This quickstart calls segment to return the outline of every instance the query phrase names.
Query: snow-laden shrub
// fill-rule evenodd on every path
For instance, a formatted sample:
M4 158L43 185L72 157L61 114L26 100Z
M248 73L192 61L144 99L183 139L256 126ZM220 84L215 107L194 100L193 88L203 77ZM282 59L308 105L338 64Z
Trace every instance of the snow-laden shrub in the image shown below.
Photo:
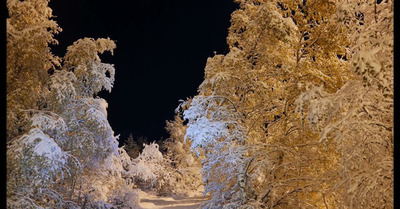
M156 184L159 174L162 170L162 166L163 158L162 154L159 150L159 145L154 142L150 144L144 144L144 148L142 152L138 157L132 160L132 164L130 168L129 173L131 176L135 177L136 180L151 184L150 185L151 188Z
M139 197L137 193L129 186L125 184L126 185L120 185L116 190L112 191L108 194L108 198L107 200L101 199L97 199L94 195L90 194L86 194L83 198L83 201L82 208L99 209L113 209L117 208L128 209L142 209L139 204Z
M173 194L174 187L176 187L178 182L176 176L174 172L171 168L164 165L163 170L164 171L160 172L155 185L155 188L158 195L170 195L172 192Z
M150 144L144 144L144 148L137 158L133 159L129 165L127 159L125 159L123 166L125 170L124 175L127 176L132 177L138 182L142 183L146 187L154 189L157 194L160 195L170 194L177 185L177 178L178 174L170 165L170 161L164 158L162 154L159 150L159 145L154 142Z
M8 185L7 190L8 194L16 194L6 201L10 208L22 208L31 207L40 208L40 205L57 206L63 205L63 197L50 187L58 181L69 175L70 170L67 164L71 156L62 150L54 140L38 128L33 128L26 134L16 139L7 146L7 160L8 174L7 179ZM44 205L43 199L47 199Z
M21 168L27 175L26 177L33 172L41 173L42 175L38 176L38 179L30 179L31 182L35 184L43 183L43 182L48 181L53 177L59 172L63 172L63 168L64 168L68 158L68 155L62 151L55 141L49 136L43 133L40 129L34 128L28 133L15 140L15 143L11 143L7 151L9 155L16 156L16 162L23 164L29 164L30 166L25 168Z
M101 169L87 170L82 176L80 185L76 192L79 197L81 203L80 206L87 205L84 207L93 208L123 208L140 209L139 202L139 197L133 188L134 184L131 180L133 177L129 171L132 167L132 162L126 152L123 148L118 148L118 155L110 155L103 163Z

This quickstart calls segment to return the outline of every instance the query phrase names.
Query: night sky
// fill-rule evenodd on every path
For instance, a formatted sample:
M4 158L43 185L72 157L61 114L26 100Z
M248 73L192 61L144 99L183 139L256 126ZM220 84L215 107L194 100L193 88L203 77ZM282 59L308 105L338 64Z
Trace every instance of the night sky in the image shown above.
M230 22L230 14L239 6L231 0L206 0L200 1L178 0L145 0L141 1L103 0L52 0L50 3L55 19L63 31L55 37L61 43L57 46L53 46L53 53L59 56L63 56L68 46L78 39L83 37L100 38L110 38L116 41L117 47L112 57L109 52L100 56L103 62L115 64L116 74L114 87L111 93L102 92L98 95L108 101L108 119L116 135L120 134L120 142L126 139L131 131L134 137L147 136L151 141L169 137L165 130L165 121L173 119L175 108L179 105L179 100L196 95L197 88L204 78L204 69L207 58L213 55L215 50L218 54L226 54L228 50L226 39Z

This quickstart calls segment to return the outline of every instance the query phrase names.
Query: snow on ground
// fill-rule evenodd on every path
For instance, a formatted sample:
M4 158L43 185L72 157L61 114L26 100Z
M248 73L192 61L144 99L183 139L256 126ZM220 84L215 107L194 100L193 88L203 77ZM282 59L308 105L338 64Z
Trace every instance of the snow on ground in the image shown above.
M186 196L171 195L167 197L157 196L145 191L138 190L140 201L139 205L145 209L198 209L202 202L208 199L207 197L203 197L202 190L199 190L191 192Z

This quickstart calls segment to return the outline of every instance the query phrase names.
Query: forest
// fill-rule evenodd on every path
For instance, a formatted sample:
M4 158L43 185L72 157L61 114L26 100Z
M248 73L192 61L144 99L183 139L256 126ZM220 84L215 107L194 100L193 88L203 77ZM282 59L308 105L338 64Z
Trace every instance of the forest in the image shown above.
M226 41L230 50L225 54L216 54L206 60L203 80L196 95L182 100L176 110L174 119L165 122L169 137L163 141L154 142L128 137L124 146L119 146L119 136L115 134L107 118L108 102L97 94L102 91L112 92L117 71L112 63L102 63L101 54L114 52L117 46L116 41L109 38L81 38L68 47L63 58L52 53L51 46L59 44L55 36L63 31L57 23L47 0L7 0L6 41L6 208L77 208L109 209L113 208L136 209L142 208L140 191L147 191L160 197L175 194L186 195L201 188L205 198L199 206L204 209L315 208L394 208L393 135L394 83L393 79L394 45L393 22L394 0L233 0L239 7L232 13Z

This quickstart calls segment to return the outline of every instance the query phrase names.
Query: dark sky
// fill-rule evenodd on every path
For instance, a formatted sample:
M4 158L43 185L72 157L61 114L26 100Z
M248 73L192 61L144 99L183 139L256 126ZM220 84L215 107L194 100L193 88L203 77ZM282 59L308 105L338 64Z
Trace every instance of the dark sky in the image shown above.
M108 119L116 135L120 134L120 141L125 140L131 131L134 137L145 136L152 140L169 137L164 129L166 120L173 119L175 109L179 104L178 100L193 96L197 93L197 88L203 79L206 59L215 53L226 54L228 50L226 39L230 22L230 15L238 6L231 0L205 0L201 1L183 0L134 0L130 1L114 0L52 0L50 3L55 19L63 30L56 38L61 43L57 46L52 47L55 54L61 56L65 53L66 47L78 39L83 37L102 38L108 37L116 41L117 47L112 57L109 53L100 56L103 62L114 64L116 69L116 79L112 93L100 93L100 96L108 101Z

